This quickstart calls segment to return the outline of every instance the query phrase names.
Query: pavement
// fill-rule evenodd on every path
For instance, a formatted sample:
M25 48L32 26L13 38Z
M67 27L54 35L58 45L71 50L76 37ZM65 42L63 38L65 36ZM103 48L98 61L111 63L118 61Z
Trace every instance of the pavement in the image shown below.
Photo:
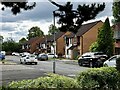
M63 62L67 64L71 64L78 65L78 61L77 60L73 60L64 59L60 60L55 60L58 61Z
M12 62L6 61L4 62L0 61L0 65L15 65L17 64Z

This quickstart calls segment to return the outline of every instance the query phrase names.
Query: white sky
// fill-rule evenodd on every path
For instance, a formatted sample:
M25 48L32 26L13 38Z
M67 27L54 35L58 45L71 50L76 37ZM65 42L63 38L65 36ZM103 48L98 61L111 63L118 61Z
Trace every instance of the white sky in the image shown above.
M11 37L16 41L18 41L23 37L27 38L26 37L28 33L28 31L31 27L36 26L40 27L40 29L45 33L43 34L47 34L48 33L48 29L51 24L53 24L53 20L52 11L56 10L56 7L46 0L43 0L45 2L40 1L42 2L39 2L38 1L39 0L31 0L33 1L37 1L37 2L37 4L35 8L29 11L23 11L19 14L17 15L13 15L10 11L10 9L5 9L5 11L0 10L0 13L3 13L1 14L0 15L0 33L4 38L5 41L7 39L5 38ZM97 16L95 20L101 20L103 21L108 17L110 17L110 21L113 17L112 16L112 0L110 0L108 1L110 2L106 2L106 6L105 10L98 15ZM76 4L75 1L88 1L88 0L53 0L56 1L66 1L64 2L69 1L75 2L73 4L74 6L78 4L78 2ZM101 0L94 0L96 1L100 1L101 3ZM94 20L90 20L92 21L87 21L89 22L94 21ZM94 2L93 1L93 0L89 0L90 1ZM2 7L0 4L0 8ZM64 3L62 2L61 2L62 4ZM57 23L56 26L58 26ZM105 0L107 1L109 0L107 0Z

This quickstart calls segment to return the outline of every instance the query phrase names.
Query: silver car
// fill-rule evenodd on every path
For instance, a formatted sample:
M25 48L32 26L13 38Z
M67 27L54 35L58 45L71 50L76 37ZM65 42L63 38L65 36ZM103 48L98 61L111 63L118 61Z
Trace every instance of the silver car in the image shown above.
M120 58L120 55L115 55L113 56L104 62L103 66L104 66L107 67L105 66L112 67L116 67L116 59L119 58Z
M43 61L48 60L48 55L44 53L40 54L39 54L37 58L38 60Z
M25 55L20 58L20 63L22 64L26 64L30 63L33 64L31 63L37 64L38 62L37 57L35 55L31 54L29 55Z

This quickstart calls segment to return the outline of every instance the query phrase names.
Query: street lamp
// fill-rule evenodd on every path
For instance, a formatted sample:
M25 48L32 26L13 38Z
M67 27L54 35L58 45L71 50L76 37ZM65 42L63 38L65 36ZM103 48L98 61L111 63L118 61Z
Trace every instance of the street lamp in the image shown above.
M54 55L53 68L53 73L55 73L55 65L56 67L55 62L55 11L53 11L53 23L54 27L53 25L54 29L53 27L54 31Z

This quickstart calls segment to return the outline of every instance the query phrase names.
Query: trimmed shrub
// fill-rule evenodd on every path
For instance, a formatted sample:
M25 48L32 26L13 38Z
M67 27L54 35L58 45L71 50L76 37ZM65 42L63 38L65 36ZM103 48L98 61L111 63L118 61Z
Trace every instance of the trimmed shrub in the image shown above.
M87 89L93 89L95 88L104 90L102 89L111 89L113 90L120 89L120 76L118 72L115 68L111 67L103 67L101 68L93 68L78 74L77 79L77 81L82 88Z
M49 88L79 88L79 86L76 80L72 78L67 77L54 74L49 74L49 76L45 77L41 77L36 79L30 80L15 81L14 81L9 84L9 88L40 88L44 89Z
M116 68L120 73L120 57L116 59Z

